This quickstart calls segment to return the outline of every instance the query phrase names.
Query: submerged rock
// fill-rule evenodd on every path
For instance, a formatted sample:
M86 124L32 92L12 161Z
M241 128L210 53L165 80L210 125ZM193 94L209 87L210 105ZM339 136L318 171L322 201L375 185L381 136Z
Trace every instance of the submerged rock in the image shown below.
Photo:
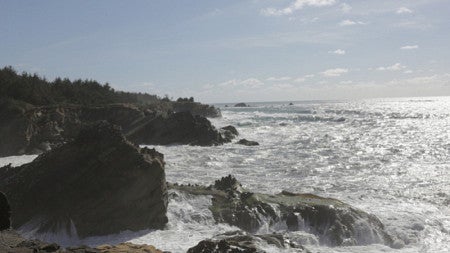
M258 142L254 141L250 141L246 139L241 139L236 143L238 144L248 146L258 146L259 144Z
M272 195L249 192L242 188L237 180L231 176L220 179L213 185L208 187L194 186L170 186L180 190L192 194L212 195L212 205L210 209L216 221L228 223L251 233L255 233L264 225L271 225L284 226L286 230L295 231L306 231L318 237L320 244L335 246L364 245L378 243L393 246L393 238L385 231L384 226L377 217L335 199L321 197L311 194L297 194L284 191L280 194Z
M2 192L0 192L0 231L3 230L10 228L10 207L7 199L4 193Z
M121 133L120 129L106 122L101 122L85 128L81 130L79 135L72 141L37 157L33 162L17 167L7 167L0 168L0 190L5 192L9 199L12 212L12 227L27 230L34 230L38 233L64 233L82 238L90 236L105 235L120 232L126 230L140 230L150 228L162 228L167 222L166 210L168 201L165 178L163 155L152 149L140 149L125 139Z

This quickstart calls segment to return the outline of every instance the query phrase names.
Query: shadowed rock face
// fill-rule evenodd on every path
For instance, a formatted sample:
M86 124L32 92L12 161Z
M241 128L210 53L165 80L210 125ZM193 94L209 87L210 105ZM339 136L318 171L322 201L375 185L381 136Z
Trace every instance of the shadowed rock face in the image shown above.
M191 116L200 113L211 115L207 112L214 114L215 108L197 103L189 103L189 107L182 105L176 105L180 113L170 113L167 108L154 110L140 108L131 104L112 104L97 106L65 105L45 106L39 107L13 100L0 99L0 156L5 156L27 154L38 154L65 143L75 138L84 125L103 120L121 127L123 133L131 138L139 144L180 144L203 145L215 145L227 142L211 124L208 119L201 116ZM155 133L147 133L148 129Z
M216 221L231 224L251 233L255 233L265 224L285 224L287 229L291 231L307 231L318 236L321 244L332 246L351 245L365 245L375 243L379 243L392 246L394 241L386 231L380 220L374 216L335 199L325 198L310 194L299 194L284 192L274 195L262 194L245 191L234 177L228 176L214 182L215 184L207 187L197 186L170 186L176 189L191 194L212 195L212 204L210 208Z
M64 232L71 234L75 232L81 237L112 234L125 230L138 230L150 228L162 228L167 221L166 210L168 201L166 187L163 155L152 149L140 149L126 140L121 133L120 129L106 122L101 122L85 128L81 130L79 135L72 141L37 157L33 162L14 168L7 166L0 168L0 190L5 192L9 199L12 211L12 226L16 228L25 227L31 229L38 229L38 232Z
M159 145L176 144L184 144L205 146L218 145L227 142L205 117L195 116L188 112L180 112L178 113L171 114L168 116L159 116L146 124L141 128L127 135L128 139L137 144L155 144Z
M10 207L6 197L4 194L5 193L0 192L0 231L3 230L10 228Z

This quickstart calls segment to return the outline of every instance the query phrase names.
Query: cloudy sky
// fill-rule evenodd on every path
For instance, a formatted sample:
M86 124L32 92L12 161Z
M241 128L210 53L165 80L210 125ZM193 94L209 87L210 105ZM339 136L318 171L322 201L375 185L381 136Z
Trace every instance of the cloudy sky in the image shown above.
M268 101L324 99L355 99L377 97L450 95L450 0L274 0L172 1L162 0L144 1L98 0L94 1L0 0L0 67L10 65L21 71L35 72L48 78L62 77L92 79L110 83L115 89L153 93L175 97L192 96L203 102Z

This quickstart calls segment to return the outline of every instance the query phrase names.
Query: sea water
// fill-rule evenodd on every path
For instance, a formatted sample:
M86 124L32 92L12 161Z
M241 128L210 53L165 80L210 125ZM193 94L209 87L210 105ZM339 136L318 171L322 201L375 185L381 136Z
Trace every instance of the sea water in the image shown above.
M450 97L428 97L424 98L407 98L375 99L355 101L313 101L270 103L250 103L251 107L225 107L219 104L223 117L210 120L217 128L229 125L235 126L240 133L239 137L259 142L259 146L244 146L233 143L212 147L200 147L183 145L161 146L152 146L165 155L167 181L171 182L209 185L222 176L233 174L248 190L266 193L278 193L283 190L302 193L310 193L339 199L376 216L384 223L388 232L405 245L400 249L394 249L378 244L348 247L327 247L318 243L318 238L304 231L298 233L298 239L309 251L317 252L450 252ZM82 240L55 235L38 235L42 239L52 239L66 245L116 243L126 240L136 243L152 244L161 249L176 252L184 252L202 240L237 228L222 224L216 224L208 207L211 203L211 198L207 196L196 197L173 192L168 209L169 222L166 229L154 231L126 232L106 237L89 238ZM16 165L31 161L35 156L0 158L0 165L11 163ZM260 245L269 252L280 252L280 250L267 245ZM276 232L277 228L273 227L260 232ZM293 248L285 252L296 252Z

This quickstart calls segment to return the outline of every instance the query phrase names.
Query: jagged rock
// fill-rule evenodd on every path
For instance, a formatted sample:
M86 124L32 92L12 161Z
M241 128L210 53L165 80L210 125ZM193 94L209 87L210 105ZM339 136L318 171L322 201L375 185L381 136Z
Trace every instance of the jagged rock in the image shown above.
M6 166L0 169L0 190L4 191L8 197L12 212L12 227L17 228L37 229L37 233L48 232L58 233L65 232L70 235L76 233L81 238L89 236L104 235L120 232L124 230L140 230L150 228L162 228L167 221L166 210L168 202L165 178L163 155L152 149L140 149L125 139L121 133L120 129L106 122L101 122L85 128L81 130L79 135L72 141L39 156L33 162L14 168Z
M287 229L293 231L307 231L317 236L322 244L331 246L350 245L364 245L378 243L393 246L394 239L385 231L384 226L377 217L335 199L321 197L311 194L297 194L284 191L276 195L272 195L249 192L242 188L237 180L230 175L217 181L214 185L206 187L196 186L169 186L178 190L191 194L212 195L212 205L210 209L216 221L230 224L252 233L257 232L263 224L285 224Z
M141 253L164 253L153 246L144 244L142 245L138 245L131 243L120 243L122 244L114 245L115 246L107 245L103 245L96 247L100 252L105 253L122 253L126 252Z
M2 192L0 192L0 231L3 230L10 228L10 207L7 199L4 193Z
M273 245L281 249L296 248L296 252L307 252L302 246L289 243L289 241L280 234L253 235L240 231L231 232L218 235L211 239L207 239L200 242L195 246L189 249L187 253L201 253L205 252L212 253L262 253L267 252L259 246L262 244Z
M239 133L235 127L230 125L228 126L222 127L220 130L220 132L224 139L228 142L230 142L239 135Z
M196 116L183 118L188 121L181 121L182 126L173 126L180 115L170 113L173 104L169 104L162 108L155 106L151 109L146 107L140 108L132 104L110 104L98 106L67 105L45 106L38 107L16 100L0 98L0 156L6 156L28 154L39 154L69 141L76 137L83 126L97 121L104 120L121 127L123 133L127 136L131 135L137 138L136 132L141 134L146 129L155 128L161 132L167 125L166 136L158 136L166 144L173 144L177 143L197 145L194 140L199 136L203 137L208 136L212 140L202 140L198 143L214 143L221 144L226 141L217 137L219 133L211 125L207 119L199 115L205 114L211 116L216 112L217 116L221 113L213 107L197 103L189 103L190 105L174 105L177 110L183 111L183 115L191 113ZM194 124L199 131L207 131L203 133L194 132L191 136L189 131L184 131L182 135L177 132L188 124ZM144 144L154 144L149 142Z
M194 116L188 112L171 113L168 117L160 116L147 123L141 128L127 135L128 138L135 143L140 144L154 144L158 145L177 144L184 144L206 146L217 145L222 144L226 141L215 128L206 118L199 116Z
M237 144L248 146L258 146L259 144L259 143L255 141L251 141L244 139L242 139L238 141Z
M221 117L221 111L213 106L199 103L197 102L172 102L173 110L175 112L189 112L193 115L198 115L198 116L214 118L217 117Z
M249 107L247 104L243 103L238 103L233 106L235 107Z

